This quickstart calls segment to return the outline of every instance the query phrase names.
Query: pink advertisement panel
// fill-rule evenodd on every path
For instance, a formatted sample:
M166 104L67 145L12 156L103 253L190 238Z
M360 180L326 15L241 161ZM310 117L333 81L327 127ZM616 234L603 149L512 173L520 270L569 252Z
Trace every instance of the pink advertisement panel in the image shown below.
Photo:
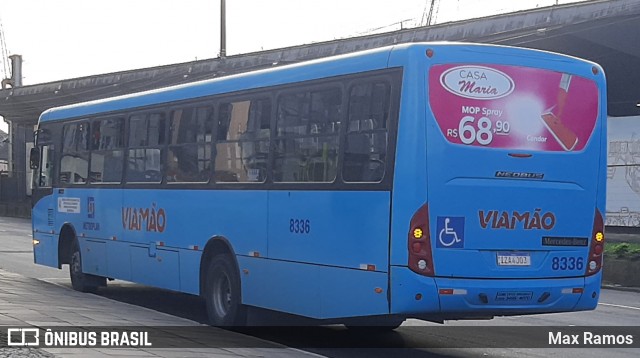
M433 66L429 73L430 106L441 131L451 143L473 146L544 151L578 151L584 148L594 129L598 113L598 90L594 81L578 76L546 70L524 67L493 65L472 65L449 64Z

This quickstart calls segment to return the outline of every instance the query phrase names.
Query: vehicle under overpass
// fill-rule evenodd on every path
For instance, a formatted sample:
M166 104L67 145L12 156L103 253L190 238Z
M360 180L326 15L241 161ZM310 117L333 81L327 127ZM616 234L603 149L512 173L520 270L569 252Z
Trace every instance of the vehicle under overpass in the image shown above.
M635 39L640 30L640 0L595 0L585 2L547 7L463 21L452 22L385 33L211 59L63 80L40 84L0 89L0 113L10 125L9 175L3 177L0 183L0 202L27 202L29 192L29 174L26 161L27 152L33 141L33 130L40 114L46 109L62 105L120 95L281 65L400 43L434 41L459 41L518 46L564 53L596 62L602 65L608 78L608 112L610 117L631 117L640 115L639 94L635 86L640 80L640 71L636 70L640 64L640 43Z

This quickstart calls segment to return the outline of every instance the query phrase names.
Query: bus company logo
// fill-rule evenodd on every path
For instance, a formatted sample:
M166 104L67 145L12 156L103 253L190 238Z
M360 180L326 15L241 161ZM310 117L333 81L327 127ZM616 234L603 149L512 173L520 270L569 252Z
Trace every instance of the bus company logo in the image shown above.
M541 209L535 209L534 212L503 211L491 210L488 211L480 210L479 215L480 226L484 229L490 228L493 229L505 229L512 230L516 229L520 226L525 230L530 230L534 229L543 230L549 230L553 229L556 223L556 216L551 212L542 213Z
M38 328L7 328L7 346L39 346L39 333L40 333Z
M158 232L163 233L167 224L167 218L165 210L162 208L157 208L155 203L149 208L122 207L122 225L125 230L137 231Z
M515 88L515 83L508 75L498 70L487 67L479 66L458 66L445 71L440 78L441 85L448 91L454 94L465 98L483 100L488 100L501 98L507 96L513 92Z

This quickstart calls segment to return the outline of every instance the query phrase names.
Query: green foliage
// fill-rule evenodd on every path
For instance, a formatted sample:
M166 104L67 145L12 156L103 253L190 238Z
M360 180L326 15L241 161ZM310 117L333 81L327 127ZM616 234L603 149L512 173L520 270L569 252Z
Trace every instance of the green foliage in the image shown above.
M618 244L612 248L612 253L613 253L618 256L622 256L627 253L629 252L630 247L629 243L621 243L619 244Z
M621 258L634 259L640 258L640 244L634 243L628 243L609 243L605 245L605 255L609 255L614 256L617 258Z

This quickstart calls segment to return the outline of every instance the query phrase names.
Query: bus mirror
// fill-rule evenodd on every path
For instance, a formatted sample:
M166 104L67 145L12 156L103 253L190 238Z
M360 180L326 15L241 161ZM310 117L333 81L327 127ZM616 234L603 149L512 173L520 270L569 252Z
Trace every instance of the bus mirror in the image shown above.
M35 148L31 148L30 155L30 168L32 169L36 169L39 167L40 157L40 152L38 148L34 147Z

